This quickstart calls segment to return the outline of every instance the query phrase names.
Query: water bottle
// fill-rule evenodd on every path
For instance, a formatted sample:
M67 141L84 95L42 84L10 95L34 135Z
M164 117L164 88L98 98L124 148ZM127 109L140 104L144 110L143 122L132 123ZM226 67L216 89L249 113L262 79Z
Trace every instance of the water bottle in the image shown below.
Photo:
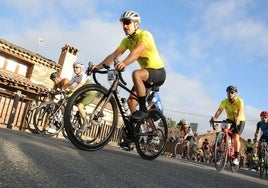
M128 104L127 103L126 98L123 98L121 99L123 107L125 111L125 115L128 116L131 114L129 108Z

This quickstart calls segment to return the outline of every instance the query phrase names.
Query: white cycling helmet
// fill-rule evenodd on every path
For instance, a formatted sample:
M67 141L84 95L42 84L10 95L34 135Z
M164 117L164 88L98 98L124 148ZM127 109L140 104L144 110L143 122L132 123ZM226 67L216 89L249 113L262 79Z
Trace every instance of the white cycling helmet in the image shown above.
M138 21L136 22L141 23L141 20L139 14L137 12L129 10L129 11L124 12L121 16L120 19L120 21L127 20Z
M81 61L76 61L73 63L73 67L76 67L74 66L78 67L77 66L83 68L84 65L83 64Z

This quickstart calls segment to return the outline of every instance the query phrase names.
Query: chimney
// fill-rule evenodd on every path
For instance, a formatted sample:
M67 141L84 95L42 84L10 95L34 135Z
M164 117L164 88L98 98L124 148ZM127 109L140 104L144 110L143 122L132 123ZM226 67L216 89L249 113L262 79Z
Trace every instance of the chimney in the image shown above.
M62 68L60 72L60 74L62 78L66 78L71 79L73 74L73 72L72 65L75 60L76 62L77 57L78 49L75 48L66 44L62 49L62 51L59 59L58 64L62 66Z

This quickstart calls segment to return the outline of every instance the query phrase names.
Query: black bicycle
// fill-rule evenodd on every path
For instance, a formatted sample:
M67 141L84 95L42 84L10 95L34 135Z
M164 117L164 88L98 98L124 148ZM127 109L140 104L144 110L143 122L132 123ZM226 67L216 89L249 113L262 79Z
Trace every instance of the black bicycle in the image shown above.
M68 101L64 115L65 128L69 139L75 146L82 150L93 151L103 148L111 139L114 134L118 124L118 115L121 114L124 125L120 129L118 136L121 140L122 137L130 142L134 142L138 153L143 159L152 160L158 157L164 150L166 145L168 133L167 122L163 114L157 110L149 110L147 117L137 122L132 119L130 115L127 114L119 94L119 87L128 92L134 94L131 90L126 87L126 82L123 80L121 72L108 66L104 66L105 70L95 70L89 73L89 74L93 73L93 78L96 84L90 84L82 87L75 91ZM80 101L88 95L94 95L94 100L85 106L89 124L86 130L81 130L79 125L75 125L70 117L77 112L77 101ZM96 73L103 74L107 74L111 86L107 89L99 83L96 77ZM147 126L147 131L144 131L143 127ZM154 86L147 89L151 90Z
M33 119L35 112L39 107L41 104L47 101L53 100L54 98L54 91L52 91L46 90L48 91L43 91L39 93L38 94L36 98L31 103L31 104L28 109L25 117L25 121L26 127L31 133L35 134L39 134L39 133L36 129L34 125L34 121Z
M33 116L33 123L36 130L39 134L47 136L53 136L58 135L62 130L63 134L63 137L68 137L64 135L63 127L64 129L63 117L65 106L68 99L67 96L66 91L61 89L59 89L55 91L51 91L52 94L49 95L53 96L53 99L47 102L42 103L34 109ZM53 100L55 99L59 100L56 102Z
M267 140L260 140L261 147L259 163L260 163L260 177L263 178L265 177L268 178L268 145L266 141Z

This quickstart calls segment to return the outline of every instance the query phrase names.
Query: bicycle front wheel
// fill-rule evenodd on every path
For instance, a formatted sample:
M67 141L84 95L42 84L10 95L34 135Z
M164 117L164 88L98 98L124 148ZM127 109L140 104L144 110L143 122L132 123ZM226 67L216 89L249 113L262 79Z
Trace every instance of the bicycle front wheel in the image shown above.
M225 133L223 132L219 132L217 137L216 137L214 153L214 157L215 167L218 172L222 171L225 168L227 160L227 153L228 155L227 149L228 145L226 144L225 137Z
M267 175L268 165L268 161L266 152L262 151L261 157L260 160L260 177L262 178L266 177L267 179L268 173Z
M142 124L140 123L136 125L135 129L134 138L137 151L142 158L146 160L152 160L156 158L164 151L166 146L168 133L168 129L166 120L164 116L160 111L156 110L150 110L149 113L149 118L142 122ZM140 127L144 125L148 126L147 127L147 131L143 131L145 130Z
M90 151L94 151L100 149L106 145L110 140L114 133L117 125L118 117L118 111L116 102L113 96L109 95L109 91L105 88L99 85L92 84L83 86L73 93L73 94L68 101L65 111L64 116L65 130L67 134L70 141L77 147L82 150ZM78 109L78 105L83 104L84 108L82 113L86 114L86 119L82 117L81 110Z
M57 103L52 101L50 102L46 102L42 104L35 110L33 119L35 128L41 135L50 136L54 136L59 134L63 127L64 126L63 119L64 108Z

